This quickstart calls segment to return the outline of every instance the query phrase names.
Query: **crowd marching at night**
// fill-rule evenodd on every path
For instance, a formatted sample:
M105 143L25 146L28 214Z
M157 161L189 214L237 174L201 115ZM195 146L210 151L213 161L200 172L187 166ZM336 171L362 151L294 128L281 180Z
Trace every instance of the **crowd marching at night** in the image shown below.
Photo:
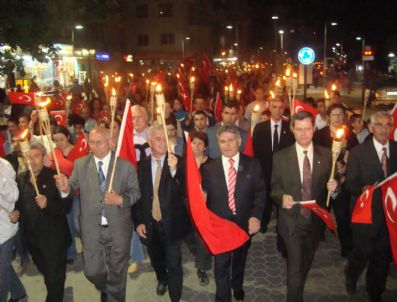
M27 92L21 88L1 89L0 188L0 301L22 301L29 295L19 277L25 272L28 263L32 261L44 278L48 302L63 302L67 267L77 256L76 240L81 240L84 274L100 293L101 301L126 301L127 274L138 271L147 252L157 285L152 297L167 295L174 302L181 300L183 284L182 243L194 251L197 281L203 287L210 283L208 272L214 270L215 301L245 301L244 271L253 236L259 232L266 233L271 219L277 222L277 249L287 266L286 302L303 302L305 284L314 256L327 228L335 232L340 244L340 257L345 257L344 282L347 294L355 295L358 280L363 272L370 301L381 301L391 267L397 264L397 237L396 214L397 176L396 110L365 112L364 107L352 108L345 103L342 91L351 90L335 78L326 83L323 98L302 97L297 91L296 76L291 65L285 65L284 76L276 76L268 64L254 64L244 68L215 68L204 54L198 58L184 59L173 72L158 70L145 75L137 72L106 74L102 71L95 80L80 83L76 78L69 87L63 87L56 80L51 87L39 87L34 77Z

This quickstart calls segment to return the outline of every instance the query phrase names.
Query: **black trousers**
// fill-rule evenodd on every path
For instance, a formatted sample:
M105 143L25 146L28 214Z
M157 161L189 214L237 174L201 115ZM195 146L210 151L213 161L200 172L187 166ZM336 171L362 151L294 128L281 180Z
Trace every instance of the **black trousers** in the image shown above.
M385 288L388 274L389 273L391 256L390 250L389 235L386 225L383 225L375 236L370 237L363 233L353 232L353 242L354 244L353 251L348 261L347 272L354 280L357 280L367 265L368 265L366 276L366 288L371 298L371 301L378 301Z
M152 267L155 271L158 282L164 284L168 284L169 295L172 302L180 301L182 293L183 273L181 255L181 246L182 240L178 240L170 242L166 241L166 236L163 224L160 222L153 221L152 237L150 242L147 246L148 252Z
M66 257L67 251L66 247L62 249L55 250L48 247L52 244L48 242L48 246L39 247L34 245L28 244L28 249L31 254L33 262L37 267L39 271L43 274L47 292L46 302L62 302L64 294L64 287L66 276Z
M267 228L268 225L270 221L272 213L272 209L273 203L270 197L270 190L267 190L266 195L266 200L262 216L261 225L262 228ZM269 188L271 187L269 186L268 186Z
M244 273L246 262L247 255L249 248L251 244L251 239L244 244L244 245L237 249L230 252L225 253L214 256L214 268L216 288L216 296L215 301L220 302L231 302L231 288L235 291L243 290L243 285Z
M342 189L338 196L332 203L337 225L337 231L338 237L340 241L341 246L341 250L345 252L351 252L353 248L353 243L351 227L351 223L350 200L350 195L342 185Z
M303 293L306 279L312 263L313 258L319 242L319 236L314 236L311 222L302 216L299 216L298 220L295 226L294 232L290 235L286 236L282 236L287 249L287 302L301 302L303 297Z

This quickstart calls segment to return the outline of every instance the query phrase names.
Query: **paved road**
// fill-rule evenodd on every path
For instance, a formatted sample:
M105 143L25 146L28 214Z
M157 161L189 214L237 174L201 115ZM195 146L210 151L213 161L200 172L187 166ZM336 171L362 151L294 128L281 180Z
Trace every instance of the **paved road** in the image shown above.
M245 282L246 302L261 302L268 301L281 302L285 300L286 268L285 260L278 254L275 248L276 237L274 231L274 220L267 234L258 234L254 238L247 262ZM321 243L315 257L313 266L308 277L305 293L305 301L314 302L351 302L368 301L368 297L365 291L365 287L362 277L358 285L358 293L352 297L348 297L344 289L343 268L346 260L339 256L339 244L337 239L331 232L327 232L325 241ZM155 293L156 284L155 276L146 257L145 262L138 272L128 276L127 295L127 301L140 302L162 302L169 301L168 296L158 297ZM183 301L193 301L197 302L214 301L215 286L212 273L209 274L211 284L202 288L198 283L193 257L184 245L183 255L184 271ZM95 302L100 300L99 294L91 284L87 281L82 272L82 261L80 256L74 264L68 267L66 286L66 292L64 302ZM26 274L22 277L22 281L26 287L29 297L24 301L35 302L45 301L45 289L42 278L38 273L33 264L30 264ZM397 278L389 276L387 287L384 297L385 302L397 302ZM397 275L393 269L392 275Z

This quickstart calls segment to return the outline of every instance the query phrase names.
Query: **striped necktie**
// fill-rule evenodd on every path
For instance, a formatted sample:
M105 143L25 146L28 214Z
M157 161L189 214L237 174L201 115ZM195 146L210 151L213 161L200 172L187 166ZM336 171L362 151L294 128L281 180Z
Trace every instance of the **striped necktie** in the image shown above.
M103 164L103 162L102 161L98 161L98 173L100 189L101 198L100 207L100 217L101 215L100 225L105 226L109 225L108 224L105 214L104 197L104 196L106 189L106 179L102 168Z
M233 159L229 159L230 167L229 165L228 176L228 204L231 211L232 209L233 214L237 213L236 212L235 198L234 195L236 183L237 174L235 169L234 166L234 161Z

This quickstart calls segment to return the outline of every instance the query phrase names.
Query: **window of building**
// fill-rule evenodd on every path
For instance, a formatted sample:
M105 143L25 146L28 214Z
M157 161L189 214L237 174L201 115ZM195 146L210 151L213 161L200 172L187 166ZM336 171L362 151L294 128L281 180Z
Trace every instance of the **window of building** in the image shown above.
M148 5L146 4L140 4L142 5L137 5L136 8L136 18L148 18Z
M175 37L174 33L162 33L161 36L161 45L170 45L175 44Z
M149 38L147 34L138 34L137 38L138 42L137 40L139 46L148 46L149 44Z
M173 4L169 2L165 2L167 3L159 3L158 6L158 16L161 17L172 17L173 15Z

